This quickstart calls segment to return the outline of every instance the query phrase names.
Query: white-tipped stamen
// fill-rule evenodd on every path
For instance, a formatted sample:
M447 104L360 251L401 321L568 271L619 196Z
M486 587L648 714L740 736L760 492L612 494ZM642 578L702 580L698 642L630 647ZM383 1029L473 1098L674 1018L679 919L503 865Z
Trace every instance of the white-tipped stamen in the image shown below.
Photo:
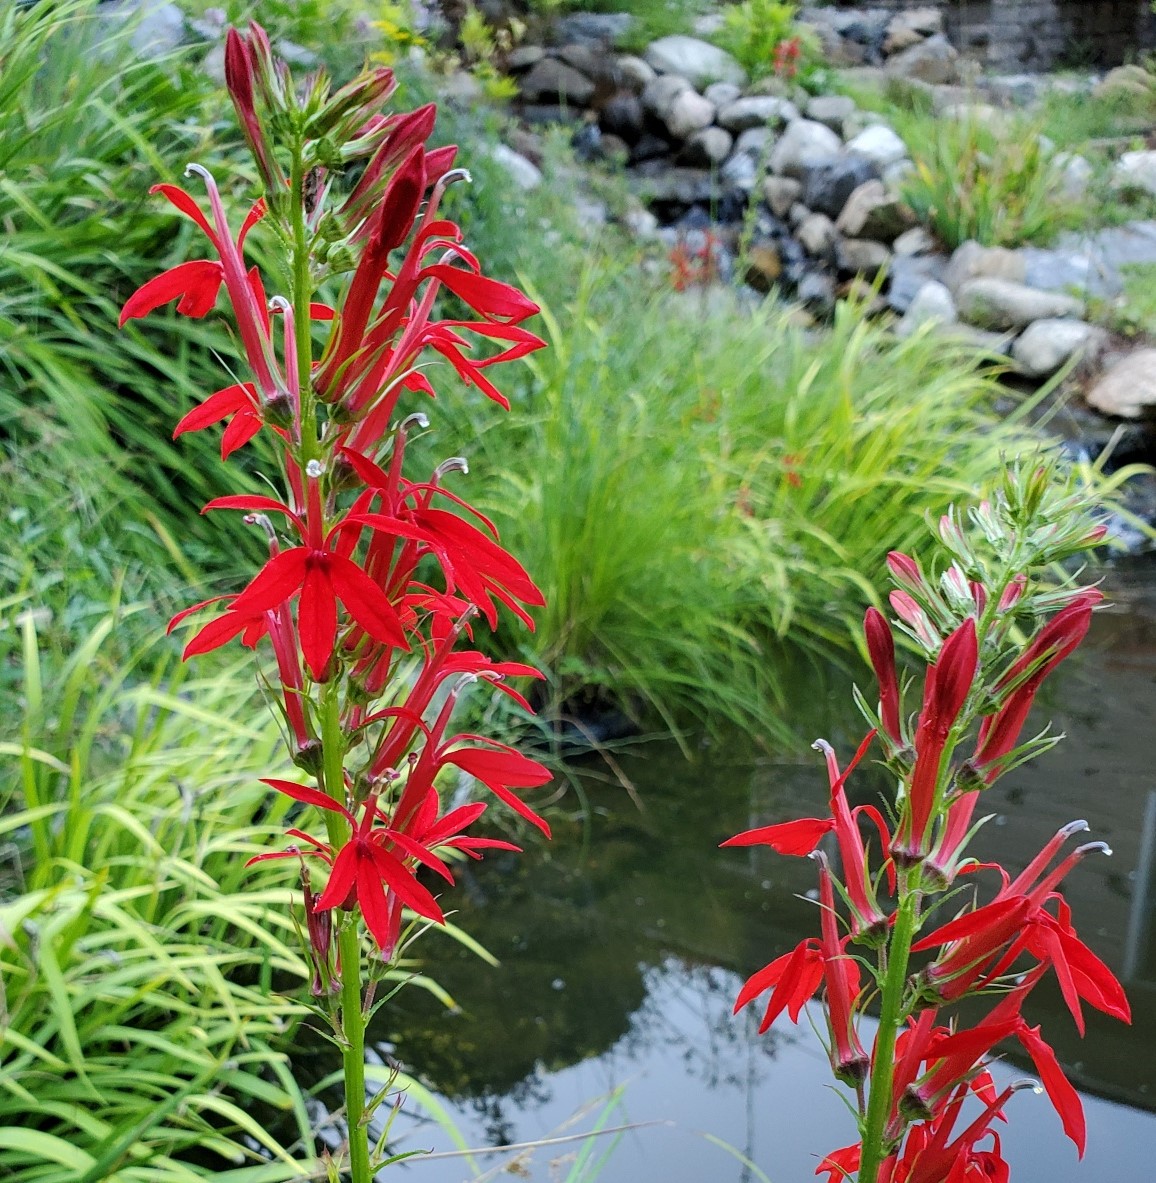
M412 427L416 427L422 430L427 430L430 426L428 418L423 412L414 412L401 421L398 427L398 431L404 433L408 432Z
M293 311L292 305L286 297L279 295L275 295L268 300L268 307L271 312L280 312L287 316L291 315Z
M208 169L198 163L189 163L184 170L184 176L196 175L200 177L208 183L213 183L213 178Z
M324 465L317 459L311 459L306 466L306 474L309 478L316 479L320 478L324 473Z
M433 476L434 483L438 482L446 475L452 472L458 472L468 475L469 469L467 460L463 457L451 457L442 462L434 471Z
M1082 856L1088 853L1095 852L1102 853L1110 857L1113 853L1112 848L1105 842L1101 841L1088 843L1077 848L1075 854Z
M1073 821L1062 827L1059 833L1066 839L1077 833L1090 831L1089 823L1083 819L1079 819Z
M277 539L275 529L270 519L265 514L255 513L244 515L243 520L244 524L258 526L265 532L270 543L276 543Z

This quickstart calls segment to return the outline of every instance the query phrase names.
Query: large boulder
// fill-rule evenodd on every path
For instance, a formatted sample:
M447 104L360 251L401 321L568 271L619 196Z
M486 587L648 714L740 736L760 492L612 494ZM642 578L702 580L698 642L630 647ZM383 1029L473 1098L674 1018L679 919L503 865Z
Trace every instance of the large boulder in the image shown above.
M604 105L599 114L599 125L604 132L620 137L626 144L633 144L641 137L645 124L645 111L640 98L630 90L621 90L612 96Z
M708 126L695 131L688 136L681 157L690 165L704 167L713 167L722 164L728 157L731 151L733 140L729 132L717 126Z
M696 89L702 89L714 82L725 81L741 86L747 81L745 71L733 57L718 47L696 38L684 35L671 35L659 39L649 45L644 54L645 61L660 74L678 74L688 79Z
M677 94L672 101L665 117L665 124L671 135L677 140L683 140L695 132L710 126L713 122L716 112L713 103L692 89L686 89Z
M803 175L804 189L802 201L809 209L823 213L833 218L838 217L852 194L877 175L874 165L860 157L844 153L807 167Z
M896 326L896 334L902 338L909 337L924 325L929 323L952 324L958 320L955 304L950 292L943 284L933 280L928 280L920 287L903 316Z
M785 218L793 206L800 201L803 191L803 185L799 180L789 177L770 175L765 178L763 188L764 199L774 215L779 218Z
M824 124L841 136L845 134L844 123L857 112L856 104L850 97L842 95L818 95L811 98L806 104L805 113L808 119Z
M889 193L882 181L871 179L858 186L850 193L837 218L839 232L849 237L860 237L892 242L901 234L915 225L916 217L911 208L901 199Z
M787 100L776 96L750 96L739 98L719 110L718 124L734 134L751 128L768 125L777 128L797 119L799 114L794 104Z
M677 97L684 92L694 90L688 79L678 75L668 74L657 77L643 89L641 99L645 111L664 123Z
M797 119L789 125L772 152L770 159L770 170L776 174L802 178L809 169L839 154L843 142L831 129L820 123L811 120Z
M1082 317L1085 309L1082 301L1062 293L1042 291L1008 280L982 276L965 281L957 291L957 304L961 318L968 323L981 328L996 330L1017 329L1043 319Z
M1012 349L1012 356L1021 371L1028 377L1049 378L1078 353L1087 354L1103 345L1105 337L1104 331L1074 318L1054 318L1035 321L1015 340Z
M637 20L632 14L624 12L612 13L584 13L580 12L560 17L554 24L555 36L559 44L583 43L595 46L606 46L620 44L630 35Z
M523 98L529 103L549 103L558 102L580 107L586 106L595 93L595 83L583 73L557 59L548 57L540 60L519 80L519 89Z
M985 247L971 239L961 244L953 253L943 281L956 294L962 284L973 278L982 277L998 278L1020 283L1025 282L1026 266L1024 257L1018 251L997 247Z
M1087 392L1085 398L1089 405L1104 414L1130 419L1156 414L1156 349L1149 348L1134 352L1107 370Z
M891 129L883 125L875 125L866 128L847 143L847 150L863 157L873 163L880 172L890 166L908 157L908 149L903 140Z
M1113 187L1127 191L1140 191L1156 196L1156 151L1143 150L1127 152L1120 157L1113 170L1111 180Z
M892 17L887 26L883 46L885 54L894 54L918 44L925 38L944 33L944 23L942 11L933 7L924 7L898 13Z
M888 59L886 67L891 74L935 85L955 83L959 77L959 54L945 36L937 34L907 48Z
M838 242L836 249L836 259L841 273L860 274L871 280L875 278L879 272L887 267L891 260L891 254L886 245L872 240L844 238Z

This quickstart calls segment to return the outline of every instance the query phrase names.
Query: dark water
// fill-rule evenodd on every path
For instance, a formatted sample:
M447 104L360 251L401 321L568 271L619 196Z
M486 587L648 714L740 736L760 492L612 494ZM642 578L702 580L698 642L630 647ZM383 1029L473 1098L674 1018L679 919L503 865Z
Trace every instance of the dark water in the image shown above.
M854 1140L853 1120L833 1089L824 1051L805 1022L759 1038L750 1015L731 1016L731 1003L743 978L817 929L813 865L762 850L718 851L719 840L754 824L823 812L826 783L820 761L801 738L796 754L775 757L738 743L703 746L691 765L671 746L653 745L619 760L645 807L640 811L614 780L586 778L590 814L558 826L554 843L520 859L492 860L466 878L457 921L503 961L495 970L440 937L427 937L422 951L428 971L449 990L461 1009L450 1015L411 990L403 992L376 1033L387 1050L435 1090L470 1146L481 1147L585 1132L597 1124L639 1124L616 1140L561 1142L527 1156L433 1157L395 1169L418 1183L452 1183L476 1177L571 1181L593 1178L601 1154L612 1149L597 1176L607 1183L732 1183L760 1177L739 1155L778 1183L810 1179L821 1154ZM1131 1028L1090 1013L1087 1038L1080 1040L1055 990L1037 989L1027 1007L1084 1094L1089 1127L1087 1158L1080 1164L1045 1096L1017 1094L1002 1138L1015 1183L1145 1183L1156 1178L1156 936L1153 932L1156 897L1156 566L1136 563L1114 571L1108 583L1115 610L1098 616L1089 643L1054 680L1037 716L1068 735L1060 747L992 789L987 812L995 815L974 842L971 852L1018 870L1060 825L1082 816L1116 854L1084 861L1065 882L1078 930L1123 979L1136 1013ZM828 722L820 731L846 756L861 728L846 708L848 686L831 693L800 687L796 713ZM454 1149L447 1133L409 1101L393 1130L405 1148ZM1012 1058L995 1073L1008 1080L1030 1070ZM875 789L868 769L855 791L867 799Z

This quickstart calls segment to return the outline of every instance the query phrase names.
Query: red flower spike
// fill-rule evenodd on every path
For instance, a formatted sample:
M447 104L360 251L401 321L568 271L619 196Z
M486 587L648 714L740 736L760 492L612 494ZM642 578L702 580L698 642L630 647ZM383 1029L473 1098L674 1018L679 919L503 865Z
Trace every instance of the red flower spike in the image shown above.
M896 841L896 851L912 862L927 855L928 830L939 793L942 758L948 737L970 693L978 668L978 645L974 618L969 617L943 643L937 662L928 668L922 709L917 726L915 741L916 759Z
M890 625L877 609L869 607L863 624L869 654L879 687L881 719L884 731L896 745L903 745L903 740L900 719L900 698L895 663L894 643Z

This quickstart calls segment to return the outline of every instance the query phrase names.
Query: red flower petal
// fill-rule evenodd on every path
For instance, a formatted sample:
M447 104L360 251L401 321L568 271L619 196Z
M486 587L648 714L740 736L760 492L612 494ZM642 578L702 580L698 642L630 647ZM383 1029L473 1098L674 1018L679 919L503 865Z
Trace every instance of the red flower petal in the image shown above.
M347 809L327 794L315 788L276 778L259 778L261 782L294 799L321 809L342 813L353 826L354 819Z
M204 317L213 306L224 277L222 264L209 260L194 260L179 265L153 278L137 290L125 303L118 322L121 327L130 319L142 317L159 307L179 297L178 312L191 317Z
M251 383L230 386L211 395L198 406L189 411L178 423L173 433L174 439L186 432L200 430L207 427L244 408L251 406L256 397L255 388Z
M301 649L314 678L320 680L333 652L337 628L337 604L327 573L320 565L306 566L298 610L298 620Z
M818 819L806 818L753 829L734 836L721 843L720 847L732 847L766 845L781 854L795 856L806 856L814 851L822 837L834 829L835 824L832 819Z

